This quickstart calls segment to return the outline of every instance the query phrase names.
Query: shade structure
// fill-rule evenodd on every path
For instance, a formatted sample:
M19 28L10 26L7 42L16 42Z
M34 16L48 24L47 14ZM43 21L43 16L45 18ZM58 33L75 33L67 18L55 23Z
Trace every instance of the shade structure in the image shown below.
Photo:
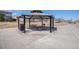
M33 19L41 19L42 21L42 27L43 25L43 20L45 19L49 19L50 23L49 27L50 25L50 31L51 33L54 28L54 16L52 15L41 13L35 12L33 13L27 14L23 14L18 17L18 29L19 27L19 18L23 18L24 22L23 20L24 24L24 31L25 33L25 28L26 20L24 19L29 19L29 27L30 27L30 23L31 21L30 20Z
M46 19L50 17L48 16L52 16L47 14L41 13L29 13L31 14L26 14L21 16L26 16L26 18L30 19L28 18L32 18L31 17L36 19L37 17L37 19L41 18Z
M31 13L44 13L40 10L32 10Z

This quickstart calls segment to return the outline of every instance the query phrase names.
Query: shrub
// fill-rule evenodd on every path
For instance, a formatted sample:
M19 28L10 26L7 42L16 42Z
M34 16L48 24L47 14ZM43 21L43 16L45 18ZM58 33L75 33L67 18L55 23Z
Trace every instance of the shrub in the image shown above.
M5 15L4 14L0 14L0 21L4 21L4 17Z

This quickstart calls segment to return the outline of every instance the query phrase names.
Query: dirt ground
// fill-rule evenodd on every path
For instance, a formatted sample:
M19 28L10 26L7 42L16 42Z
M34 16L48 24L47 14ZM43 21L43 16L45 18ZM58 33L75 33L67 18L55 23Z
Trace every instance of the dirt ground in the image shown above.
M18 22L17 21L15 22L0 22L0 29L7 28L17 28L18 26ZM68 25L68 23L63 23L65 22L61 23L54 23L54 26L61 26ZM34 25L41 26L41 22L31 22L31 25ZM49 26L50 25L49 22L42 22L46 25L44 26ZM26 22L26 28L30 27L29 26L29 22ZM76 25L78 27L79 27L79 23L75 24L73 25Z
M18 23L16 22L0 22L0 29L5 28L12 28L17 27Z

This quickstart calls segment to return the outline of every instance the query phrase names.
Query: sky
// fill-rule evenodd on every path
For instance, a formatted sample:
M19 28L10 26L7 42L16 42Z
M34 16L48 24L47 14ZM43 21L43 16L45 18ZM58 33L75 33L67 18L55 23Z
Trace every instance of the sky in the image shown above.
M75 20L79 19L79 10L43 10L42 9L43 13L50 14L55 16L55 18L64 18L66 20L71 20L71 19ZM29 14L31 10L9 10L7 11L12 12L13 17L14 16L22 14Z

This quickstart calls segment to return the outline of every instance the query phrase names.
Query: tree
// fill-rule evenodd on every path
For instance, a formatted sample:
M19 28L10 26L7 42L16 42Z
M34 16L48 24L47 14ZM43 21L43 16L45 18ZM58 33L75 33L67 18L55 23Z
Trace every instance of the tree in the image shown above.
M0 21L4 21L4 17L5 15L4 14L0 14Z

